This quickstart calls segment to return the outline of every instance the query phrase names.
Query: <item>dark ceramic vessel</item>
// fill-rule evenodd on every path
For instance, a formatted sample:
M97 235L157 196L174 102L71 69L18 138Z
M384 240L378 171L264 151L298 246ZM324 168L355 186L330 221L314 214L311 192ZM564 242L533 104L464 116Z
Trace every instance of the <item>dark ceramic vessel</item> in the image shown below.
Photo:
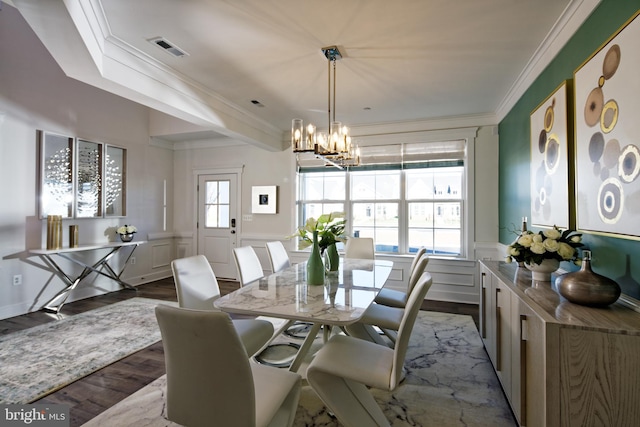
M556 286L560 294L572 303L588 306L599 307L607 306L617 301L621 293L620 286L613 280L592 271L591 266L591 251L584 251L581 270L575 272L564 274L556 279Z

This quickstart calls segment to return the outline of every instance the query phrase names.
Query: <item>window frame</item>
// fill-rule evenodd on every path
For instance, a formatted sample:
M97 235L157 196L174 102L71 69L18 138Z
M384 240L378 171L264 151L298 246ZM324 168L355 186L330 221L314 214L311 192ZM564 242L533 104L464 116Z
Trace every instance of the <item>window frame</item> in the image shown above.
M473 186L475 147L475 141L479 128L475 127L430 131L418 131L412 132L358 137L358 141L361 147L372 145L394 145L392 144L438 142L454 140L463 140L465 148L463 159L462 187L461 210L461 243L459 256L435 255L436 258L468 260L474 258L474 251L473 244L475 233L475 196ZM401 202L399 206L399 217L398 228L404 231L399 232L398 246L404 251L408 246L408 222L407 211L409 202L406 198L406 188L405 175L404 172L401 176ZM299 174L314 170L318 172L321 168L300 169L299 163L296 172L296 182L294 198L295 202L296 224L299 224L303 214L302 205L310 200L301 201L299 188L300 180ZM345 187L345 214L347 218L352 218L352 208L350 174L347 172ZM407 255L407 252L380 252L380 256L391 257L398 255ZM347 227L347 233L352 234L352 226L348 220ZM321 200L314 200L315 204L326 202Z

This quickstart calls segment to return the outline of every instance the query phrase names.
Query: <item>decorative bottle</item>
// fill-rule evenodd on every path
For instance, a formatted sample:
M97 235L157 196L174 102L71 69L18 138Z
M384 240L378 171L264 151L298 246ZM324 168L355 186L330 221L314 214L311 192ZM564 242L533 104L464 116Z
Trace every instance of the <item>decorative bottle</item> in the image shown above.
M516 238L512 244L516 243L519 239L527 230L527 217L525 216L526 217L522 217L522 224L520 233ZM516 259L519 267L524 267L524 258L520 259Z
M323 285L325 276L325 269L324 265L320 251L318 241L318 232L314 230L313 235L313 243L311 253L309 258L307 262L307 285Z

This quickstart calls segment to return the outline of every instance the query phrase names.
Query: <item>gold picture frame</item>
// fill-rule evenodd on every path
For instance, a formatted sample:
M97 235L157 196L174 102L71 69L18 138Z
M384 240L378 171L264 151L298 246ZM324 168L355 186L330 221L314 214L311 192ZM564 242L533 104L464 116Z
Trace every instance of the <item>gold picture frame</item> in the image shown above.
M574 224L572 219L570 173L570 156L571 152L569 147L571 107L570 103L571 81L567 79L530 114L531 152L530 172L531 176L531 214L530 223L535 226L544 227L550 227L557 226L565 229L572 228Z
M637 42L640 38L640 19L637 19L639 11L584 63L574 72L575 94L575 169L576 226L580 231L633 239L640 239L640 204L638 200L640 193L640 121L637 116L640 109L640 85L637 78L640 67L640 51L637 47Z

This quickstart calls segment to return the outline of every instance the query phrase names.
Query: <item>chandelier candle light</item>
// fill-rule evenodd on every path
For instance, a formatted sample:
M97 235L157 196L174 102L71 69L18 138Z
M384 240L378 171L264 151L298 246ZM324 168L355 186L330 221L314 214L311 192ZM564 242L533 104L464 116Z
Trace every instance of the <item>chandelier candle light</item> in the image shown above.
M292 148L294 153L313 152L316 157L324 160L326 164L340 168L347 166L354 166L359 164L360 153L357 144L352 143L349 128L335 119L336 68L336 61L342 58L342 54L337 46L329 46L321 49L328 61L328 123L327 132L318 132L315 124L308 124L305 129L303 120L297 118L292 120L291 139ZM331 77L331 69L333 65L333 81Z

